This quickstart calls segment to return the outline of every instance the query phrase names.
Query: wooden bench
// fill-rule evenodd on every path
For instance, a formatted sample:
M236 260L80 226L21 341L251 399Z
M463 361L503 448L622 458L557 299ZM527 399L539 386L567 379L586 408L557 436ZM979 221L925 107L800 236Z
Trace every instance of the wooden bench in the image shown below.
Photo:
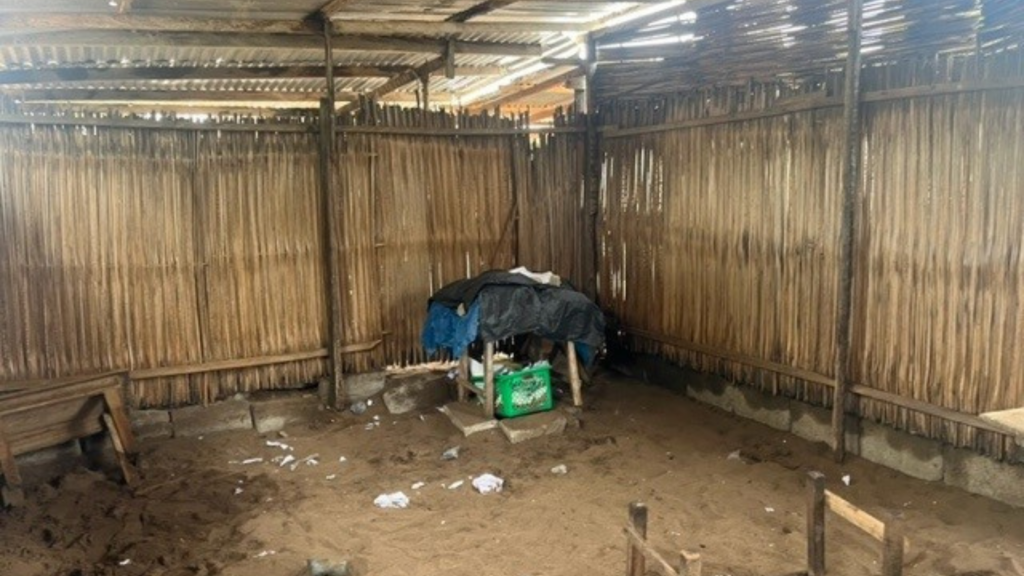
M0 467L5 483L0 493L6 505L17 505L23 500L22 481L15 456L86 437L106 430L110 433L126 482L133 487L138 478L129 458L135 454L135 442L125 409L121 389L126 380L123 372L100 375L61 379L0 396Z

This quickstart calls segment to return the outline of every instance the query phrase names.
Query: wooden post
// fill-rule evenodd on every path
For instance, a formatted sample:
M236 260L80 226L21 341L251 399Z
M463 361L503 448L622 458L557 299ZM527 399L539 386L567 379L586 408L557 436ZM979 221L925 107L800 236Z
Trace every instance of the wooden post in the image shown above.
M495 348L494 341L485 342L484 365L485 379L484 400L484 413L487 418L494 418L495 410L494 356Z
M883 546L882 563L882 576L902 576L905 546L904 529L902 521L895 517L890 517L886 523L882 542Z
M808 576L825 576L825 476L817 472L810 472L807 482L807 560Z
M856 206L860 173L861 135L860 100L860 81L862 64L861 51L861 42L863 14L863 0L848 0L848 52L846 66L844 101L844 126L846 142L846 154L844 159L839 248L838 289L835 328L835 343L836 353L835 372L836 384L834 391L832 420L834 457L841 462L845 457L845 416L850 386L850 365L852 330L852 312L854 260L853 256Z
M328 387L325 403L336 409L343 409L347 400L343 375L344 356L342 340L343 336L342 310L340 278L340 252L337 235L338 229L338 204L334 187L333 169L336 111L332 39L332 27L329 19L325 18L323 24L324 30L326 93L320 105L320 137L319 156L320 195L322 215L324 262L329 320L328 324L331 378Z
M644 550L633 542L631 538L627 536L627 557L626 576L645 576L646 570L646 560ZM633 529L641 538L646 538L647 534L648 510L646 505L640 502L635 502L630 504L629 509L629 528Z
M568 341L566 344L567 359L569 366L569 374L574 406L581 407L583 403L582 394L582 385L579 370L579 366L574 342Z
M583 254L581 260L583 279L585 283L583 292L596 302L599 300L598 283L600 262L598 256L600 252L599 229L599 198L601 175L600 134L598 130L599 120L597 113L597 96L595 86L595 80L597 56L596 40L591 33L587 38L585 98L585 108L586 138L583 146L585 158L584 167L584 216L588 229L578 248Z
M680 576L702 576L702 562L700 554L687 552L685 550L680 552L680 562L678 572Z
M458 366L457 383L458 381L457 392L457 397L459 402L463 402L467 400L468 392L464 384L471 384L470 359L468 349L460 358Z

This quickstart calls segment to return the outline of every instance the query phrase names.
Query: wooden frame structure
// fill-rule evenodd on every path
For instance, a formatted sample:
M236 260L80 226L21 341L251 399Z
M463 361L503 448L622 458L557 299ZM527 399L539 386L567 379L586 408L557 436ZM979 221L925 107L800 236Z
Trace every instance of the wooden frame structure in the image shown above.
M484 387L482 391L471 383L470 360L468 351L461 356L458 366L458 374L456 380L458 391L458 400L462 402L466 401L470 394L482 396L484 415L489 419L493 419L495 415L495 389L494 366L495 342L484 342ZM569 341L565 343L567 358L569 366L569 374L574 406L581 407L583 403L582 392L582 382L579 371L578 360L574 342Z
M905 539L902 522L894 516L884 521L877 518L825 488L825 476L817 472L810 472L807 481L807 576L824 576L826 572L825 565L825 513L826 509L871 536L882 544L881 563L883 576L901 576L903 572L903 561L905 552L909 547L909 542Z
M680 551L677 567L673 567L666 559L651 546L647 539L648 508L645 503L635 502L630 504L628 522L625 528L627 553L625 576L644 576L651 571L657 572L664 576L702 576L702 562L700 554L684 550ZM648 568L647 563L648 559L652 561L653 566Z
M4 503L17 506L23 501L22 478L15 459L17 455L56 445L106 431L110 433L126 483L133 488L137 482L137 474L130 460L136 452L134 436L127 416L121 391L126 379L123 373L61 380L0 397L0 469L5 481L2 491Z

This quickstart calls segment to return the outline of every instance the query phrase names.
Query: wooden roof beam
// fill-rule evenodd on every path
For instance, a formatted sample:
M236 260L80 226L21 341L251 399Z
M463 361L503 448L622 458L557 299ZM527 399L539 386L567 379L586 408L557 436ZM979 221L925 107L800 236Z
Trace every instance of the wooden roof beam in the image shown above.
M485 110L521 100L530 96L561 87L571 80L584 74L585 70L581 68L573 68L567 71L557 72L531 85L524 87L515 84L498 94L471 106L472 110L476 111Z
M26 85L56 83L145 81L150 80L250 80L324 78L326 74L325 66L207 67L182 67L69 68L0 71L0 85ZM406 71L409 67L387 66L354 66L340 65L334 67L334 77L339 78L388 78ZM497 76L507 72L501 66L464 66L455 68L458 74L466 76Z
M570 32L583 33L587 31L585 26L568 23L524 23L502 22L430 22L410 20L333 20L334 27L337 32L344 35L364 35L387 36L392 35L415 36L448 36L466 34L533 34Z
M172 102L318 102L322 95L320 92L275 92L263 90L255 91L218 91L198 90L194 91L174 90L165 91L155 90L102 90L80 89L57 89L55 90L28 90L11 92L7 95L25 103L54 102L82 102L95 101L125 103L149 101ZM348 101L358 99L358 93L338 93L338 99Z
M149 47L254 48L273 50L300 50L321 51L323 47L322 36L313 34L220 33L204 32L147 32L143 33L102 31L96 32L85 31L58 34L48 33L30 33L17 36L0 36L0 46L97 47ZM447 48L448 42L443 39L409 39L403 38L338 36L333 43L335 51L434 53L439 53ZM538 43L516 43L465 41L454 41L456 52L466 54L504 56L534 57L542 55L542 46Z
M241 20L214 18L159 16L133 14L67 13L56 13L37 12L33 13L16 13L0 15L0 37L51 31L80 31L191 32L236 33L310 34L315 32L308 22L287 20Z

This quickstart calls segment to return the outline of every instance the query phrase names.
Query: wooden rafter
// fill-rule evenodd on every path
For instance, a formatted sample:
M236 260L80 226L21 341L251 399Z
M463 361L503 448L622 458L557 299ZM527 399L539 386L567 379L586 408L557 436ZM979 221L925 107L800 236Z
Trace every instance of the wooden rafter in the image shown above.
M201 32L148 32L142 33L105 31L87 32L47 33L30 33L22 35L0 37L0 46L21 46L80 47L87 46L150 47L255 48L274 50L322 50L322 36L309 34L223 33ZM439 53L447 47L445 39L407 39L401 38L340 36L334 40L334 49L344 51L369 51L423 53ZM542 46L538 43L516 43L455 41L458 53L484 55L529 57L542 55Z
M314 31L307 22L288 20L259 20L158 16L131 14L36 13L17 13L0 16L0 37L52 31L125 31L148 32L188 32L310 34Z
M533 34L570 32L583 33L587 29L579 24L565 23L526 23L504 22L431 22L408 20L358 20L334 20L334 26L336 31L344 35L364 35L387 36L391 35L414 36L443 36L467 34Z
M497 95L473 105L472 109L477 111L495 107L509 103L514 103L527 97L561 87L571 80L586 73L584 69L578 67L567 70L557 71L541 76L538 81L527 86L512 85Z
M15 98L27 103L50 101L59 102L101 101L106 102L156 101L163 102L317 102L321 96L321 92L289 92L261 90L257 91L243 91L239 90L225 91L191 90L135 90L46 89L42 90L28 90L11 93ZM355 100L358 95L353 93L338 93L338 100Z
M379 98L400 89L409 84L451 66L454 61L454 53L463 51L457 42L445 42L440 56L422 65L414 71L403 73L395 76L384 85L374 90L366 96L373 98ZM461 23L475 17L511 4L516 0L487 0L468 9L448 17L444 22ZM350 112L355 109L356 105L351 104L341 109L343 113Z
M325 78L325 66L211 67L165 67L73 68L14 70L0 72L0 85L33 85L53 83L98 82L117 82L159 80L248 80ZM334 67L334 76L340 78L388 78L406 71L410 67L390 66L341 66ZM466 76L496 76L505 73L505 68L498 66L464 66L456 69L458 74Z
M318 11L318 13L325 15L329 17L333 14L339 12L346 6L352 3L355 0L331 0L321 7Z

